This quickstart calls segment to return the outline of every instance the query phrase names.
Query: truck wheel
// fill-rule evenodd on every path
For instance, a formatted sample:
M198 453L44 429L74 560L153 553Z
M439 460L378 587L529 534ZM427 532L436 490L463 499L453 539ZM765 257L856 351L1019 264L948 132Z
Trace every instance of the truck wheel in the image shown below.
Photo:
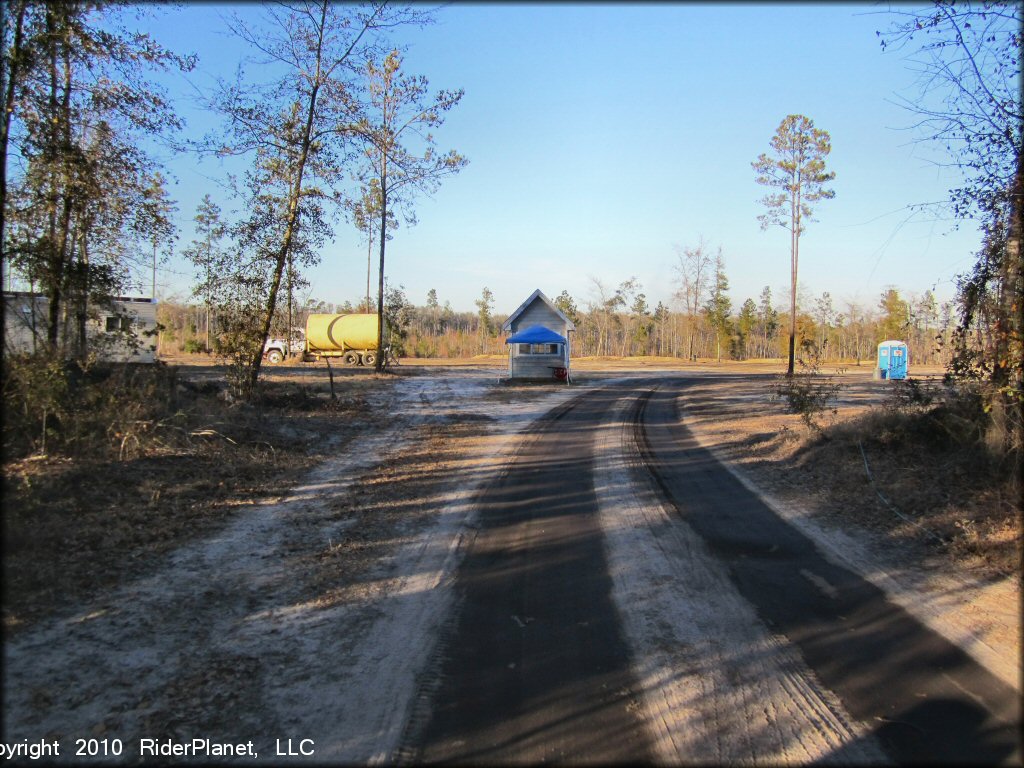
M345 353L342 359L343 359L344 364L353 366L359 363L360 359L358 354L350 351Z
M267 357L268 361L273 364L278 364L282 362L284 358L282 352L277 349L273 349L268 352Z
M367 366L371 366L375 365L377 357L375 352L370 351L363 354L363 364Z

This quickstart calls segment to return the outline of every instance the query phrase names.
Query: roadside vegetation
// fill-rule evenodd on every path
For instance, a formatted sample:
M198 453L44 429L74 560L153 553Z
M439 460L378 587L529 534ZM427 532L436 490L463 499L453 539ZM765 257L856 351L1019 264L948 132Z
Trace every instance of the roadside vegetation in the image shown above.
M836 477L860 477L853 488L839 481L838 494L868 494L868 521L877 527L882 520L894 534L941 548L969 570L992 575L1013 575L1019 572L1021 560L1021 482L1018 452L1007 448L1006 425L994 425L984 407L989 396L982 387L935 383L928 385L913 379L894 383L889 401L854 418L833 424L808 450L806 461L826 465L844 455L847 469Z
M992 430L990 416L985 412L986 394L980 387L951 386L936 374L903 381L876 381L853 368L822 374L830 390L826 406L798 410L776 392L786 377L762 373L742 375L740 371L704 382L695 380L683 393L687 425L709 446L749 475L754 483L784 504L821 516L828 524L852 535L864 530L895 553L900 566L987 579L1020 574L1022 529L1019 457L1007 449L1004 434ZM799 369L793 387L804 387Z
M1024 489L1019 438L1003 410L990 407L997 394L991 382L959 379L948 374L940 379L907 378L883 383L890 390L883 402L856 409L839 408L849 383L844 367L826 373L815 344L806 342L794 376L776 375L769 397L800 418L805 428L801 433L783 425L778 443L796 443L774 455L774 470L795 472L793 483L811 495L828 497L828 504L840 511L835 517L852 525L861 525L896 540L913 542L925 551L939 551L949 555L957 566L982 575L1011 576L1020 570Z
M851 456L854 443L882 515L892 513L955 555L978 558L988 567L1005 574L1019 573L1021 562L1021 518L1024 511L1024 267L1024 117L1020 89L1021 7L994 2L956 4L938 1L926 9L893 9L891 26L878 32L882 48L904 54L920 74L920 91L903 102L916 117L919 142L941 146L945 162L962 171L962 183L939 208L961 222L974 222L985 235L972 269L959 279L952 334L937 338L946 355L943 387L894 382L892 403L824 430L808 445L804 461L833 467L838 495L850 471L839 471L837 450ZM810 427L835 393L821 376L813 372L779 386L779 390Z
M946 553L965 570L985 575L1012 575L1019 572L1021 560L1021 482L1018 451L1009 449L1005 425L994 425L985 408L987 397L983 387L911 380L892 382L892 391L886 402L853 417L836 421L824 429L816 439L811 439L800 462L818 466L819 473L835 466L833 492L846 506L859 498L863 503L859 521L898 539L906 539Z
M237 512L286 490L311 466L342 447L370 423L365 393L387 384L370 378L348 381L342 398L331 400L326 382L311 385L298 380L265 381L252 401L230 403L219 372L205 378L179 376L179 368L162 364L96 367L86 371L71 369L66 378L26 360L4 366L3 479L3 621L10 630L61 605L69 605L157 562L156 556L226 524Z
M842 387L832 376L824 373L822 369L822 351L811 341L806 339L802 341L803 353L795 362L799 365L793 373L778 376L772 388L771 394L774 398L784 401L792 413L798 414L809 429L821 430L820 418L828 413L835 415L837 411L835 404Z

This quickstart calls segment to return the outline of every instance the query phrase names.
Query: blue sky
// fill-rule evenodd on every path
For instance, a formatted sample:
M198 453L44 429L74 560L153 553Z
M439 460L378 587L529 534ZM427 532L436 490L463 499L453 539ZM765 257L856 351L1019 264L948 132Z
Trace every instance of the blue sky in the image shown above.
M762 232L757 219L764 190L756 184L751 166L787 113L804 113L832 135L835 200L822 202L801 241L800 285L808 301L828 290L839 310L847 299L871 308L888 285L910 295L933 289L941 300L953 297L955 275L969 269L981 239L970 221L960 228L908 206L943 200L958 178L935 147L915 141L914 115L894 103L899 96L916 97L915 76L899 53L882 53L875 31L890 26L883 6L816 4L454 4L439 11L435 25L400 31L397 41L407 44L406 71L427 75L433 88L465 88L465 97L436 135L440 149L455 148L470 159L468 167L416 206L418 226L399 229L388 245L387 278L420 305L431 287L456 310L471 310L485 285L493 291L497 313L512 312L536 287L553 298L566 288L581 307L594 298L594 279L611 289L635 275L652 305L671 302L676 286L674 245L693 246L701 238L724 254L734 308L769 285L780 307L788 296L789 234L779 226ZM188 3L151 21L153 35L174 50L199 53L198 71L171 81L196 136L212 123L186 101L190 91L207 89L214 74L231 74L244 50L223 32L222 6ZM366 248L355 229L343 221L309 275L313 297L332 302L357 301L366 289ZM180 249L192 238L191 220L202 193L221 194L213 182L225 172L216 161L179 157L170 162L179 207ZM184 298L190 290L189 266L176 258L158 273L159 294ZM258 15L258 6L232 5L234 13Z

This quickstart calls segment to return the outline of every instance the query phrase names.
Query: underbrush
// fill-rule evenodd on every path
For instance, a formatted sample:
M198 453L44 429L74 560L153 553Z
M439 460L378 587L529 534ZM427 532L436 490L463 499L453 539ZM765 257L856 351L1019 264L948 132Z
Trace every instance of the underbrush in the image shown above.
M181 378L177 368L161 365L116 365L86 370L30 360L5 361L3 388L4 494L4 625L10 630L117 582L126 573L153 565L155 556L225 523L235 511L288 487L338 442L366 425L362 385L352 384L344 399L332 401L325 390L293 383L265 382L253 403L231 403L224 397L224 382L194 382Z
M115 454L122 459L144 451L143 442L152 443L158 429L166 429L168 439L187 425L184 412L179 411L179 389L176 382L176 369L161 365L122 365L96 366L84 369L75 364L48 360L42 357L23 356L4 358L3 405L4 416L3 445L5 459L22 458L30 455L74 457Z
M833 415L837 414L836 402L842 387L833 377L822 372L822 355L825 348L819 349L815 342L805 339L802 343L802 355L796 360L798 368L791 376L783 375L776 377L771 391L774 399L785 402L791 412L799 415L808 429L821 431L820 419L827 411Z
M915 381L895 382L889 402L853 418L832 424L808 448L800 463L823 463L834 467L832 495L851 497L867 494L871 500L866 522L871 526L938 546L963 564L986 573L1007 574L1018 573L1021 566L1021 457L1019 451L1000 448L1006 443L992 438L990 431L999 428L984 407L984 393L974 384L926 388Z

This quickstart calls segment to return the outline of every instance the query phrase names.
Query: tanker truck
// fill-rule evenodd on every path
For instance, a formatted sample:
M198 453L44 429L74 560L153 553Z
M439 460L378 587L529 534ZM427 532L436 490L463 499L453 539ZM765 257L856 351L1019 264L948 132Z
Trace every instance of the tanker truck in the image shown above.
M340 358L346 365L360 365L371 366L376 363L378 352L378 318L376 314L310 314L307 319L305 337L305 356L307 360L318 360L324 358Z

